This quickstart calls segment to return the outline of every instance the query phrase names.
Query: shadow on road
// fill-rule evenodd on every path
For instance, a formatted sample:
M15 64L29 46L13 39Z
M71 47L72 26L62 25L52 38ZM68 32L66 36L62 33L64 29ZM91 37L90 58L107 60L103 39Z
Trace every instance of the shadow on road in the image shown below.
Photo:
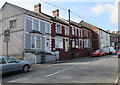
M26 77L26 76L30 75L31 71L32 70L28 71L30 72L24 73L21 71L16 71L2 74L2 81L3 85L4 83L8 83L10 80L14 80L22 77Z

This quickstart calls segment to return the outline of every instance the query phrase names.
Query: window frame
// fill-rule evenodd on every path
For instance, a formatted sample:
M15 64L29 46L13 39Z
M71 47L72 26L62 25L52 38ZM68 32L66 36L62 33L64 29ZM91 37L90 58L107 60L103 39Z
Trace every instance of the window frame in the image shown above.
M84 39L84 48L89 48L89 40L88 39Z
M15 28L16 26L16 19L12 20L10 20L9 23L9 28Z
M76 47L75 42L74 38L73 40L72 38L72 48L75 48Z
M31 35L31 47L30 45L31 49L41 49L42 43L41 44L42 40L42 37L40 36L34 35ZM37 43L37 37L41 38L40 39L40 48L37 48L36 43L37 45L36 41ZM34 36L35 38L35 42L34 40L35 44L35 48L32 47L32 37Z
M67 26L65 26L65 35L69 36L69 27Z
M62 32L62 25L57 23L56 26L56 33L61 34ZM59 31L61 32L58 32L57 24L58 25L60 26Z
M45 23L45 33L51 33L51 26L50 25L52 24L48 23ZM50 26L47 26L48 25ZM48 27L50 28L47 28Z
M55 37L55 48L58 48L58 49L63 49L63 38L62 37ZM57 43L58 46L56 46L56 43ZM57 40L57 39L61 39L61 40ZM62 42L60 42L62 40ZM59 42L58 44L57 42ZM62 46L61 43L62 43ZM58 41L56 42L56 41Z
M40 31L40 23L41 25L40 20L33 18L32 19L32 30L39 31ZM38 21L38 30L37 30L34 28L35 20Z

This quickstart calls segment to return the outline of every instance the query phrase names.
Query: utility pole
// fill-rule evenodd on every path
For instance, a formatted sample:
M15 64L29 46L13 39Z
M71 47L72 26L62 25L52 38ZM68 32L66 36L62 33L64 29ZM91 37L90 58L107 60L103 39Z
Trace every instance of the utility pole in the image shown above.
M72 52L71 54L72 51L71 46L72 42L71 44L71 38L70 38L69 42L69 46L70 56L70 60L72 57ZM69 26L69 31L70 29L70 8L68 11L68 17L69 19L68 18Z

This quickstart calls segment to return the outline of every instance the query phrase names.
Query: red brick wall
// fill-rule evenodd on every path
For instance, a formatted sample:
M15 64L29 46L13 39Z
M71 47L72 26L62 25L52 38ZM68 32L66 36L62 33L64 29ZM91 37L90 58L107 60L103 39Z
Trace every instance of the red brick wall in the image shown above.
M53 48L55 48L55 39L52 39L52 45L50 46L52 46L52 50L55 50Z
M80 49L82 50L76 49L72 49L72 50L68 52L62 51L60 51L60 60L66 60L71 59L72 56L70 55L73 55L73 52L75 56L74 57L74 58L78 58L85 57L90 55L90 53L89 49Z
M98 41L99 37L98 35L99 29L97 27L93 26L92 27L92 31L93 29L92 36L92 48L95 50L99 49L99 39Z
M52 27L51 34L52 37L54 37L56 33L56 23L53 23L51 27Z
M65 35L65 26L62 26L62 35Z

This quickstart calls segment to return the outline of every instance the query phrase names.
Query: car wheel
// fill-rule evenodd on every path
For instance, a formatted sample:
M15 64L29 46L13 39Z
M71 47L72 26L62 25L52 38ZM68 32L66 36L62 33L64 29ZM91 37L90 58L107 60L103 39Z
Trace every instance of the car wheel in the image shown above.
M25 73L29 71L29 67L30 66L26 65L22 67L24 68L21 70Z

